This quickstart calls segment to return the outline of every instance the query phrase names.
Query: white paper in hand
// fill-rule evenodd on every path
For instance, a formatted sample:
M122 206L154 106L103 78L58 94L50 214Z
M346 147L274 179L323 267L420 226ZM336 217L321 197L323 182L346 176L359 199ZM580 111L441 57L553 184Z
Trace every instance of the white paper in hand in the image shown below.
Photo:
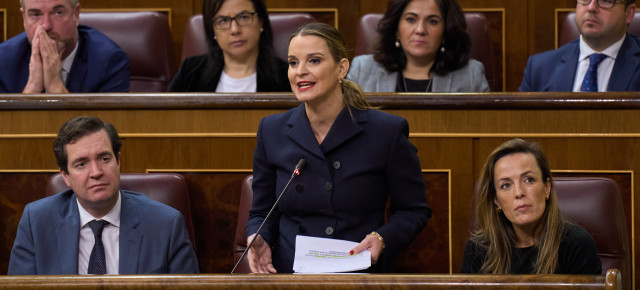
M366 269L371 266L371 253L368 249L355 255L349 255L349 251L359 243L349 241L312 237L298 235L296 238L295 255L293 269L295 273L327 273L348 272Z

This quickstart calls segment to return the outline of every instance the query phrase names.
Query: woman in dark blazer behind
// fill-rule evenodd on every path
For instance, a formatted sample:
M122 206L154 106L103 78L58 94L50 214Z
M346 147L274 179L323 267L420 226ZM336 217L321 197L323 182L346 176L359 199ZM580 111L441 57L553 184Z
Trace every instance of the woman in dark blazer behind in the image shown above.
M407 246L424 227L432 213L427 204L424 181L415 148L408 140L409 127L405 119L382 112L369 105L357 84L345 79L349 66L344 38L334 27L325 24L311 23L300 28L291 38L289 49L289 80L294 93L302 104L284 113L266 117L260 123L254 157L253 203L246 229L249 243L289 179L293 169L300 159L306 159L306 166L294 180L280 201L274 214L266 223L247 257L253 272L292 273L296 235L341 239L360 243L352 251L353 255L365 249L370 250L374 266L366 271L374 272L389 271L390 260L402 249ZM392 214L385 225L385 207L388 197Z
M286 79L287 63L275 56L273 45L273 35L266 7L262 0L204 0L203 5L203 22L208 49L208 54L193 56L185 59L169 88L169 92L287 92L291 90Z

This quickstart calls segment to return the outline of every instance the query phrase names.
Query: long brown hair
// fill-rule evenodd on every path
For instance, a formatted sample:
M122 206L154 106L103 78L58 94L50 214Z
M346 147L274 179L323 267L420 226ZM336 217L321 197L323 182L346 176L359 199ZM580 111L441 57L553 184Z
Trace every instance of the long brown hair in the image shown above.
M471 239L476 245L487 250L486 259L479 273L492 274L510 274L512 251L516 245L517 237L511 223L502 212L497 211L494 202L496 191L494 184L494 168L497 161L503 157L517 153L528 153L533 155L542 173L542 177L545 182L551 182L549 199L546 201L545 210L535 233L535 242L534 246L539 253L534 268L535 274L551 274L555 272L558 264L558 252L564 226L564 222L559 212L556 193L547 159L542 150L536 143L528 143L521 139L512 139L502 144L489 155L481 171L476 190L476 223Z
M338 30L332 26L324 23L312 22L299 27L290 37L290 41L297 36L316 36L324 39L335 62L338 63L343 59L348 59L346 42L343 35ZM360 86L356 83L347 79L343 79L341 83L341 90L343 95L344 101L347 106L362 110L375 108L368 103Z

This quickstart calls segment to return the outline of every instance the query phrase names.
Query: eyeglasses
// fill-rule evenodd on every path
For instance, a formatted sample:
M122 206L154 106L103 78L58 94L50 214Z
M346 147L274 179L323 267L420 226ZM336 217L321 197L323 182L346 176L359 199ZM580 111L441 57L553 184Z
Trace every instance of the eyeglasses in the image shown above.
M599 8L604 9L609 9L613 8L616 4L618 2L626 3L626 1L624 0L594 0ZM591 0L577 0L577 3L583 5L588 5L593 1Z
M244 12L239 14L234 17L220 16L213 18L215 28L221 30L226 30L230 28L234 19L239 26L247 26L252 24L254 16L258 13L256 12Z

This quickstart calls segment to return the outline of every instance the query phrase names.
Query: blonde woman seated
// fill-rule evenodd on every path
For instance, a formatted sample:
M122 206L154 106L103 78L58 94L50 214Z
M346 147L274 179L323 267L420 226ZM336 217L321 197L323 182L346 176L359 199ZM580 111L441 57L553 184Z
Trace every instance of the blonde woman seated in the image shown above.
M474 231L465 249L462 273L502 274L601 274L601 263L594 240L587 231L579 226L566 222L561 216L549 166L543 151L534 143L527 143L520 139L514 139L504 143L492 152L483 166L478 182L478 191L476 197L476 223Z

